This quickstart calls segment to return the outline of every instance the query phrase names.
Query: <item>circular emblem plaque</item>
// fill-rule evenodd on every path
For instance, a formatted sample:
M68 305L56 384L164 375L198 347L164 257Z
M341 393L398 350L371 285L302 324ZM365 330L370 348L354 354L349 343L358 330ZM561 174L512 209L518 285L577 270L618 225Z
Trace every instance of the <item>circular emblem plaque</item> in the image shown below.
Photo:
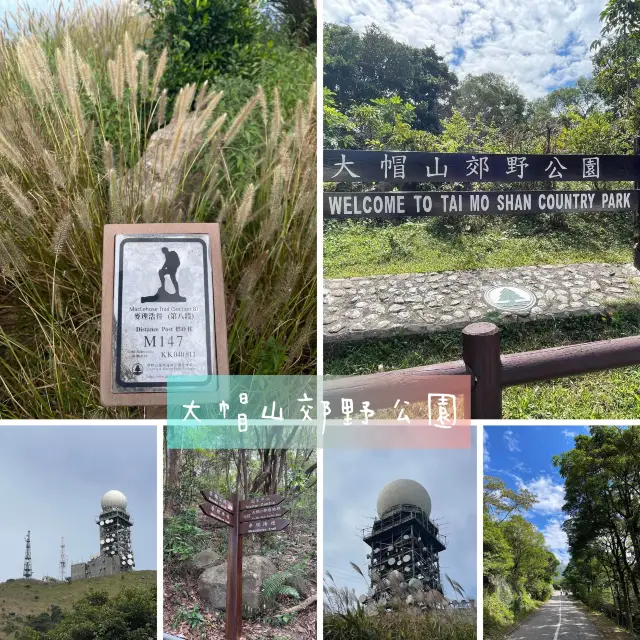
M533 307L536 303L536 298L534 294L528 290L520 287L512 286L498 286L486 291L484 296L487 303L493 307L502 311L513 312L522 312L527 311Z

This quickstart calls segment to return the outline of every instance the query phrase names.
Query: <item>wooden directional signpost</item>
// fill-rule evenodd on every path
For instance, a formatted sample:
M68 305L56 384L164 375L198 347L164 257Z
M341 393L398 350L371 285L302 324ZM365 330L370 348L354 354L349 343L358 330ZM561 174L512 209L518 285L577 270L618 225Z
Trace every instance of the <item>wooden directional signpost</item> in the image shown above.
M640 269L640 235L636 227L639 209L638 186L640 179L640 145L636 139L635 155L566 155L451 153L351 150L325 150L323 156L323 178L325 182L355 182L393 184L422 183L494 183L505 182L518 183L571 181L595 183L597 189L585 191L548 190L544 191L398 191L324 192L323 216L327 219L387 218L501 214L512 215L543 213L634 211L634 265ZM601 189L602 182L634 181L633 189Z
M250 534L284 530L290 523L280 517L288 512L279 506L284 500L284 496L272 495L239 501L235 495L231 501L213 491L206 490L201 493L206 502L200 505L200 509L208 516L228 526L229 535L227 577L226 623L226 640L239 640L242 628L242 536Z

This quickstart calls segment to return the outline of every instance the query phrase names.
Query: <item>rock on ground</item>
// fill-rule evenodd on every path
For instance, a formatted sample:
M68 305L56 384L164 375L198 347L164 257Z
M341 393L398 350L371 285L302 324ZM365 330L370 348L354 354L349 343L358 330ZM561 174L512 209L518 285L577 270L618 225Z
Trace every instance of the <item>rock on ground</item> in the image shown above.
M207 549L196 554L190 561L191 568L196 571L201 572L220 564L222 559L220 555L212 549Z
M266 579L277 573L276 567L268 558L253 555L243 558L243 583L242 587L243 601L243 606L255 610L259 610L261 606L261 592L262 586ZM198 593L204 605L209 609L226 610L227 572L227 563L225 563L210 568L203 572L198 581Z

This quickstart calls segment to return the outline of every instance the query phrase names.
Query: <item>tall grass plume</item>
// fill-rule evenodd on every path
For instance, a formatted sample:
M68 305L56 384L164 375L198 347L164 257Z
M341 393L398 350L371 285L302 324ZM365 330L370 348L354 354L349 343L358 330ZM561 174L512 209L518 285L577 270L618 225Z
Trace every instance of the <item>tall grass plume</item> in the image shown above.
M222 110L222 94L216 87L187 85L173 102L161 86L167 60L166 52L154 61L142 49L150 18L116 2L97 7L80 5L50 17L29 14L12 18L15 36L0 39L0 350L0 417L79 418L136 415L136 409L107 410L99 405L99 346L103 225L110 223L167 222L221 222L231 371L237 374L315 373L316 256L315 252L316 130L315 99L300 104L295 117L285 118L279 111L279 99L256 87L255 96L230 114Z

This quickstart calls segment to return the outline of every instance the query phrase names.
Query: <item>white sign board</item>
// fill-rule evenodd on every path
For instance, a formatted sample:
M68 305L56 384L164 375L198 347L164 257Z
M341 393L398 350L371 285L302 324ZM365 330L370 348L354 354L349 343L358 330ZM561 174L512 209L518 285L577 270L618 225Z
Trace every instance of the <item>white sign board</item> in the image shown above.
M133 235L121 234L115 236L114 303L114 360L112 387L114 393L166 391L167 377L182 375L207 377L216 374L215 330L211 281L210 238L208 234L191 234Z

